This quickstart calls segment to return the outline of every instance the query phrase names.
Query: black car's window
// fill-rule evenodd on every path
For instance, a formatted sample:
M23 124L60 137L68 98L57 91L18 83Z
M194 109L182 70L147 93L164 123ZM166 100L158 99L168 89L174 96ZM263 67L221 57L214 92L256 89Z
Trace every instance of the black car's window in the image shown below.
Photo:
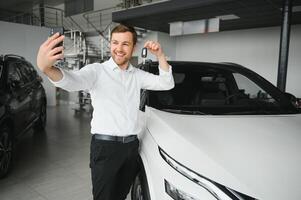
M8 67L8 83L12 85L12 84L16 84L16 82L19 86L23 86L25 83L23 79L22 78L21 72L19 67L17 66L19 66L17 62L11 62Z
M260 84L260 80L256 81L256 83L249 78L239 73L229 70L220 68L196 66L192 67L188 66L176 67L173 66L173 75L175 82L175 86L172 90L166 91L149 91L149 97L148 105L160 109L168 109L168 111L174 108L178 114L180 110L185 111L193 111L193 113L218 114L272 114L282 112L287 112L280 106L284 106L279 103L280 97L271 94L264 89L264 83ZM158 74L157 69L153 73Z
M22 64L26 70L28 75L28 80L29 78L31 82L32 81L35 80L37 76L37 72L36 71L31 64L25 62L23 63Z
M32 74L28 66L25 62L20 62L19 64L18 62L18 67L21 73L22 77L23 80L25 84L32 82L33 79L31 74Z

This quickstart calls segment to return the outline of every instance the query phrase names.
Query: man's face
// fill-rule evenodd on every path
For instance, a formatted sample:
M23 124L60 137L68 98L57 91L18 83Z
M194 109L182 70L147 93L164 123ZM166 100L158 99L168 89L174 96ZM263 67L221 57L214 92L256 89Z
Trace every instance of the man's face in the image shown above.
M111 38L110 47L111 55L116 64L121 67L127 67L130 59L131 59L133 51L134 51L134 47L132 33L128 32L123 32L125 33L113 33Z

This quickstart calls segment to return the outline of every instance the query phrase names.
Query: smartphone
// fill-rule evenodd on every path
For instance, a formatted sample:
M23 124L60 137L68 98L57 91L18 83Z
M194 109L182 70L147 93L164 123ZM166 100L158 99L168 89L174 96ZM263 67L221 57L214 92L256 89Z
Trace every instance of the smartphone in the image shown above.
M52 27L50 31L50 36L54 35L55 33L59 33L59 35L63 35L64 33L64 28L62 27ZM63 42L61 42L54 47L55 48L61 46L63 46ZM60 52L56 53L58 54L62 53Z

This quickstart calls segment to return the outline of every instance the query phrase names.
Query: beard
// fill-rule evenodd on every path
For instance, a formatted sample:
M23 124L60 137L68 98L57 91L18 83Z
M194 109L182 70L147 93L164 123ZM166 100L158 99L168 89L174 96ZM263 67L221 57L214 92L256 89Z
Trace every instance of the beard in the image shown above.
M127 67L131 58L132 52L131 54L120 57L118 56L113 52L112 51L111 56L116 64L121 67L125 67L125 66Z
M117 65L122 66L127 65L130 59L127 57L123 57L121 58L117 56L114 54L112 54L112 57L114 61Z

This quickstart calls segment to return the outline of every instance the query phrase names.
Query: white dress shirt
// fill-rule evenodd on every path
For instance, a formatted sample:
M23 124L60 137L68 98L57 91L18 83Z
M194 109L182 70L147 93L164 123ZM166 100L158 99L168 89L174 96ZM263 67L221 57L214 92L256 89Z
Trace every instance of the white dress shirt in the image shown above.
M168 73L159 67L159 75L155 75L144 71L134 67L130 64L127 70L121 70L111 57L109 60L103 63L96 63L90 64L77 71L67 71L60 69L63 74L63 78L59 81L55 82L50 80L55 86L62 88L68 91L88 90L91 96L92 105L94 109L91 124L91 134L104 134L120 136L134 135L139 133L141 131L141 127L139 127L138 118L140 99L140 89L157 90L168 90L174 88L174 79L173 79L171 66L170 65Z

